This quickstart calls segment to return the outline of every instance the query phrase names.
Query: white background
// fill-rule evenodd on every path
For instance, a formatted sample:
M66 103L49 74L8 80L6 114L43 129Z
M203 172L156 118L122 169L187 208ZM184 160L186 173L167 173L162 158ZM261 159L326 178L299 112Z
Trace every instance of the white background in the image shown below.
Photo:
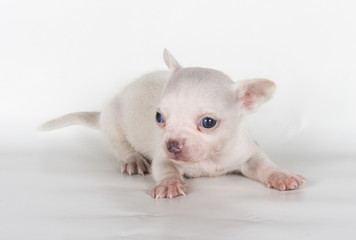
M198 66L219 69L236 81L249 78L262 77L274 80L278 87L274 98L261 108L259 112L249 117L251 131L259 143L277 163L314 177L313 191L319 191L317 172L326 179L340 166L340 177L347 173L348 178L341 185L355 183L354 174L356 123L356 18L354 1L284 1L280 0L264 1L253 0L249 1L97 1L88 0L60 1L13 1L0 1L0 184L4 190L0 195L0 210L6 210L1 223L8 223L3 239L15 239L21 235L20 227L27 226L27 233L38 234L44 216L73 211L72 205L61 204L64 200L41 211L42 205L31 204L49 193L37 187L50 179L47 164L51 165L50 172L62 167L64 175L73 173L61 186L65 189L75 181L78 171L90 164L93 177L89 180L95 183L96 175L94 169L103 169L111 173L112 179L121 178L110 161L104 159L114 159L106 141L100 134L80 127L74 127L44 134L36 132L36 128L44 121L72 111L100 111L116 93L138 76L153 70L165 69L162 57L163 48L168 48L183 66ZM152 180L148 175L148 184L135 178L134 182L147 202L151 201L145 189L151 188ZM80 238L90 224L72 231L68 236ZM46 220L50 227L46 230L58 238L56 224L50 225ZM28 198L30 203L20 209L17 200ZM304 228L305 237L316 237L310 229ZM336 215L348 222L352 215ZM355 196L344 195L341 199L351 201ZM38 224L27 225L34 217ZM36 179L29 187L28 177ZM91 211L84 205L81 209L85 213ZM322 189L326 190L329 182L324 182ZM326 227L333 225L333 221L324 223ZM130 231L126 236L139 236ZM97 232L90 236L104 237ZM204 185L204 181L199 179L199 184ZM167 208L176 208L174 203ZM252 237L246 233L243 237Z

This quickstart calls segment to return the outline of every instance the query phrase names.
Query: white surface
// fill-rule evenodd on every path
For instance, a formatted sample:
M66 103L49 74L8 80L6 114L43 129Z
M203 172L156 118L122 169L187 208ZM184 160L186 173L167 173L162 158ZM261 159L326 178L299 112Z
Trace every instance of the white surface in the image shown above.
M355 146L356 98L354 94L356 87L356 21L354 1L194 1L0 1L0 114L0 239L259 239L353 239L356 215L356 150ZM236 80L255 77L266 77L276 81L278 88L276 96L257 113L250 116L250 129L264 150L282 167L306 176L309 180L299 191L277 192L240 176L229 176L211 179L188 179L189 193L187 197L170 200L154 201L147 192L154 185L151 176L125 176L121 175L105 138L97 132L80 127L73 127L43 134L35 132L38 125L49 119L71 111L100 110L116 92L139 75L149 71L163 68L162 51L165 46L169 49L183 66L212 67L223 71Z

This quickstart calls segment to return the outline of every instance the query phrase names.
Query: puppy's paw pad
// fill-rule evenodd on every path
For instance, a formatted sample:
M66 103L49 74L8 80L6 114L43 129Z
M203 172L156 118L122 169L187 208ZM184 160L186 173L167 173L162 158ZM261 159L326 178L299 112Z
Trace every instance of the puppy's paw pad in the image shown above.
M293 190L299 187L305 182L305 178L301 175L291 174L279 171L276 171L270 175L269 180L267 184L268 188L272 188L276 189L280 191L291 190Z
M182 195L186 196L185 195L185 191L186 187L185 183L181 180L177 178L170 178L162 181L151 190L151 196L156 199L169 198L171 199Z
M125 173L131 175L138 174L143 175L147 173L149 173L149 165L145 159L141 156L137 154L134 158L132 155L130 159L126 159L124 163L122 164L121 169L122 173Z

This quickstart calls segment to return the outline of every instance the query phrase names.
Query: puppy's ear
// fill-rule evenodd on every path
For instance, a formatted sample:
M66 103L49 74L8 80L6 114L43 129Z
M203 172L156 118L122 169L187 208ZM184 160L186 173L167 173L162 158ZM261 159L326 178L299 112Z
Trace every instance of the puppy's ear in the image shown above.
M167 49L164 49L164 53L163 55L165 63L169 69L170 71L175 72L181 68L182 68L180 64L178 62Z
M248 113L252 112L258 109L261 105L267 101L272 97L276 87L275 83L269 80L265 79L250 79L237 83L236 93L237 95L237 100L242 108Z

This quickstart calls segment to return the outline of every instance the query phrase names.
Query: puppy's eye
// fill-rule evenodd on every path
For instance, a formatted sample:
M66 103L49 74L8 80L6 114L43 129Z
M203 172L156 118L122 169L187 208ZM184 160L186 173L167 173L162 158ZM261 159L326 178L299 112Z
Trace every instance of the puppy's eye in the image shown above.
M160 124L164 124L165 122L165 121L161 113L157 112L156 113L156 122Z
M205 117L201 120L200 125L201 126L208 129L212 128L216 126L217 120L213 119L214 118Z

